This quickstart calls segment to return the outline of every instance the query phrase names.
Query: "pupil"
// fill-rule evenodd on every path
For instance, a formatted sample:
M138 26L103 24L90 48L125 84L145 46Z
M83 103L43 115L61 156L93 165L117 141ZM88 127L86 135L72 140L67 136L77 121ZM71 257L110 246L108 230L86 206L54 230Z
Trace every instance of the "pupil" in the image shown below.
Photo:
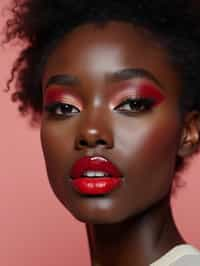
M63 105L62 105L61 109L63 113L70 112L72 111L72 106L71 106L67 104Z
M141 106L141 102L131 101L130 105L132 109L133 107L133 109L136 108L140 108Z

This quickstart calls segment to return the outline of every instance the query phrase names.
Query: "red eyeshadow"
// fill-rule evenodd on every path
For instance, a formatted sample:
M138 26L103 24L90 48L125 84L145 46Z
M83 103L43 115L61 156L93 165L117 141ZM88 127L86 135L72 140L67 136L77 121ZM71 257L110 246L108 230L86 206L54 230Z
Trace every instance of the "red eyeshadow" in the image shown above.
M134 84L129 82L122 86L118 87L118 92L116 92L114 97L112 98L111 102L111 106L113 109L117 105L122 101L127 99L128 98L134 98L132 99L139 98L149 98L154 100L154 104L157 105L161 103L165 98L165 97L156 86L149 84L143 82L138 84L139 83Z
M138 91L139 96L142 97L147 98L151 98L155 99L156 103L157 104L161 103L164 99L165 98L163 94L158 90L160 89L157 89L153 86L148 84L144 84L144 85L139 86Z
M64 90L56 88L55 89L51 89L46 92L45 97L45 101L47 104L57 101L61 100L64 95L65 95Z
M73 105L82 110L83 106L82 102L79 96L77 96L74 92L69 89L57 87L55 87L47 89L44 100L46 105L52 104L56 102L60 102L66 104Z

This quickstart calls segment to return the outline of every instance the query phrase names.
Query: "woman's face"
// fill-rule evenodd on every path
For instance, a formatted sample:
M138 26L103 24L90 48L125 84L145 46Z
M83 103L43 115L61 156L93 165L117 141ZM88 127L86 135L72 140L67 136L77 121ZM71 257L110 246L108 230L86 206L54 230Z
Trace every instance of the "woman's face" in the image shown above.
M60 42L49 57L43 76L43 97L44 107L41 130L41 138L50 184L57 197L76 218L84 222L93 223L107 223L120 222L147 209L167 195L170 191L173 178L176 158L179 147L181 132L181 122L179 108L179 102L181 83L171 64L166 50L159 46L158 42L147 34L127 23L119 22L111 22L102 27L92 24L83 25L78 27ZM83 163L86 155L91 159L102 158L114 164L122 174L120 185L106 193L93 194L81 193L72 185L71 168L81 158ZM79 163L79 168L85 165Z

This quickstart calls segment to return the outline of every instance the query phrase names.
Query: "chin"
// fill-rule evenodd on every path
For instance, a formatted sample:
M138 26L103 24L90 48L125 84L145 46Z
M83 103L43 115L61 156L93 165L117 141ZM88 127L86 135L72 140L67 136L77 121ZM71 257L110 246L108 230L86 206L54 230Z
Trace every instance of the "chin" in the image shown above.
M126 214L120 211L114 210L115 209L110 209L104 210L96 208L97 209L89 209L85 210L75 209L72 210L68 209L68 210L74 218L81 222L88 224L114 224L121 223L125 221L130 217L128 216L135 216L133 212L129 215Z
M76 215L72 214L74 218L83 223L90 224L113 224L123 222L123 219L118 218L118 219L114 217L102 217L98 216L100 217L94 216L84 216Z

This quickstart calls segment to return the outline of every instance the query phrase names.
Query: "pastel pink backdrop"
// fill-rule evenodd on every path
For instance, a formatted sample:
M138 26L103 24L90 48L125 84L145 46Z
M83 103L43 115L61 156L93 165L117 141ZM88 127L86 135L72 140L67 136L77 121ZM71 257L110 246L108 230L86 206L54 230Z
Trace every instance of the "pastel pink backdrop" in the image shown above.
M20 118L15 104L11 103L9 93L4 93L6 79L8 78L10 67L17 52L16 47L0 47L0 83L1 129L0 157L1 161L0 186L0 265L9 266L34 266L38 265L47 266L89 266L89 256L88 247L84 225L74 219L55 197L49 185L47 177L39 139L39 129L30 129L27 119ZM177 190L176 196L172 198L172 206L175 220L180 231L187 241L200 248L200 236L199 232L200 216L200 208L199 204L200 200L200 186L199 167L200 157L198 154L189 168L182 177L185 182L185 186ZM8 1L1 1L0 6L1 12ZM1 23L5 19L1 19Z

